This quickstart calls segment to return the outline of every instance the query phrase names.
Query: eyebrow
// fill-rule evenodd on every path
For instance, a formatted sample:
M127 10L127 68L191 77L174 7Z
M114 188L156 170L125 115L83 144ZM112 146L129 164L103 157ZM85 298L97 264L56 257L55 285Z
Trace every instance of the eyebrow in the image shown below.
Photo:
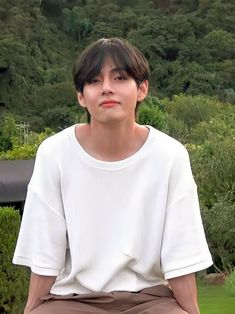
M116 67L111 69L111 73L122 72L126 72L128 74L127 70L125 68L121 67ZM95 75L93 76L97 76L101 74L103 72L101 71Z
M116 68L112 68L111 71L112 72L124 72L125 71L126 73L126 69L125 68L117 67Z

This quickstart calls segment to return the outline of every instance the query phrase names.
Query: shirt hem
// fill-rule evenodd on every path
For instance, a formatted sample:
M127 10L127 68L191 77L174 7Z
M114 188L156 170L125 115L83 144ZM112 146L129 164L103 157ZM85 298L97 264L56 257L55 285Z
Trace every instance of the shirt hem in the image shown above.
M165 272L164 276L165 280L166 280L177 277L200 271L209 267L213 264L213 262L211 258L206 260L205 260L199 263L182 268L174 270L167 272Z
M14 263L12 264L19 265L29 267L33 273L40 275L49 276L57 276L60 274L60 270L58 270L50 268L46 268L38 266L33 264L32 261L26 258L22 257L14 257L12 262Z

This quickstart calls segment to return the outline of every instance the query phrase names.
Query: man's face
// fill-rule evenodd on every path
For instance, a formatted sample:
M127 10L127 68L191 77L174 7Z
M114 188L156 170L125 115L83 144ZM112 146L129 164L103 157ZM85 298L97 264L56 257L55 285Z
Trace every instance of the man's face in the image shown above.
M91 116L91 123L95 121L101 123L105 123L127 121L135 121L135 109L137 101L142 101L146 96L148 89L148 82L146 81L138 86L133 78L128 75L126 71L116 66L113 61L108 59L103 66L100 73L84 85L83 93L78 93L78 100L81 106L86 107Z

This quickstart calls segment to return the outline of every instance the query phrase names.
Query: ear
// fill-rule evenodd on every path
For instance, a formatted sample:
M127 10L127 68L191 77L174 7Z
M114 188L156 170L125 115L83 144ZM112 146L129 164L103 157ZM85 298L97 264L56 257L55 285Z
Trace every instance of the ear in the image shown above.
M139 102L143 101L146 96L147 96L148 92L148 81L146 80L144 81L139 85L137 89L138 89L137 100Z
M80 106L85 108L86 106L83 94L81 92L77 92L77 99L80 105Z

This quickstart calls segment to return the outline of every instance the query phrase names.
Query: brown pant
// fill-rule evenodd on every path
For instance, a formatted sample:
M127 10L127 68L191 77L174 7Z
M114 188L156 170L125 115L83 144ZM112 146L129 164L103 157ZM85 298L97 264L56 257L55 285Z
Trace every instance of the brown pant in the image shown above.
M43 298L44 302L43 304L39 306L30 313L35 314L108 314L115 314L119 313L126 314L187 314L177 303L173 296L172 292L168 287L161 285L148 288L146 288L138 292L113 292L109 293L101 292L77 295L61 296L50 295Z

